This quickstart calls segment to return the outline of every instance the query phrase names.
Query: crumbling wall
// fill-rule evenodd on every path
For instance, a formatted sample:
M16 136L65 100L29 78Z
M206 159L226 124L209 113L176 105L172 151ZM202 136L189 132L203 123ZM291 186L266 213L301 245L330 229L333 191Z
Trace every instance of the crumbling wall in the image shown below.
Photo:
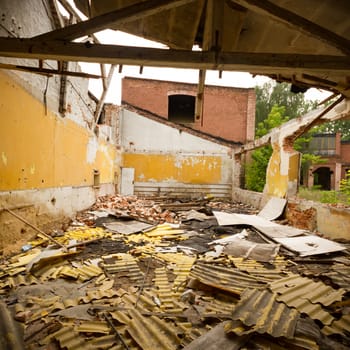
M34 224L43 227L58 219L73 215L75 211L83 209L91 205L99 194L114 193L114 181L119 167L116 163L117 153L111 131L107 129L112 127L101 126L99 134L94 127L93 114L96 104L88 95L88 79L67 77L66 92L66 106L64 114L59 112L60 76L48 76L15 71L0 71L0 78L0 241L0 247L27 238L31 230L24 224L1 209L8 208L16 210ZM50 9L46 1L28 0L19 6L16 2L5 0L0 3L2 20L1 35L17 35L20 29L20 35L30 37L54 29L50 17ZM39 63L30 60L18 59L14 60L2 58L1 62L33 66ZM54 61L43 61L44 68L56 68L58 63ZM77 71L81 70L77 63L71 63L68 70Z
M230 148L174 128L124 109L121 115L121 143L123 150L122 167L135 169L134 187L136 193L156 194L157 192L177 194L206 194L210 193L216 196L230 197L231 192L232 170L233 162Z

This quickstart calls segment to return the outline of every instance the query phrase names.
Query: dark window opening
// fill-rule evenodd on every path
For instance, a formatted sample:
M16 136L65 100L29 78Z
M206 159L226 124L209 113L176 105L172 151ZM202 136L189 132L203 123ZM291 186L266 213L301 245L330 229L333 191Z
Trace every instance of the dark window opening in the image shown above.
M172 95L168 97L168 119L173 122L180 123L194 123L195 119L195 103L196 97L189 95Z
M327 167L321 167L314 171L314 185L319 186L323 190L331 190L331 174L332 174L331 170Z

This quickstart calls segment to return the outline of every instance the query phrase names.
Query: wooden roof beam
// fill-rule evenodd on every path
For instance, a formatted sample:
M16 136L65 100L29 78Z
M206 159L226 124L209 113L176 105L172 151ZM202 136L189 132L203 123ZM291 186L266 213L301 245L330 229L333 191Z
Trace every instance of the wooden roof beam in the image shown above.
M301 16L277 5L268 0L230 0L234 3L237 3L255 12L261 13L268 16L293 26L305 34L310 35L319 40L337 49L346 55L350 55L350 40L347 39Z
M165 67L203 69L236 71L245 71L258 74L276 73L293 69L294 73L323 72L349 75L350 70L350 59L346 56L312 55L298 54L254 53L199 51L177 50L137 47L131 47L85 43L63 42L55 40L43 42L30 39L6 38L0 36L0 56L36 59L47 59L90 62L112 64Z
M0 69L15 70L29 72L34 73L51 76L52 75L57 75L70 76L82 78L89 78L96 79L101 78L101 76L80 72L68 71L57 69L48 69L40 67L26 66L0 63Z
M82 36L92 34L105 29L112 25L114 26L119 24L123 24L156 14L160 12L184 5L194 1L195 0L150 0L148 1L142 2L94 17L86 21L81 22L34 37L34 39L47 40L65 40L70 41L82 37Z

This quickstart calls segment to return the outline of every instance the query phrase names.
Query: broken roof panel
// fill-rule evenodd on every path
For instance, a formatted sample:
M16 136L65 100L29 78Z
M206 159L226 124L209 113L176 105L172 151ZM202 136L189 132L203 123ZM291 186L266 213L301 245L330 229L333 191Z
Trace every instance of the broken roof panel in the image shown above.
M232 315L232 323L227 325L224 329L228 332L232 332L238 335L250 334L256 332L261 333L259 334L267 333L275 337L280 337L293 338L294 336L296 324L301 314L297 310L289 308L284 303L276 302L276 295L267 290L247 289L242 294L240 300L234 308ZM243 323L243 325L237 325L234 321L239 321Z
M115 233L119 233L127 235L143 231L153 226L153 225L138 221L134 220L118 220L120 221L115 221L103 224L106 229L111 232Z
M281 244L291 250L297 252L302 256L309 256L313 255L329 253L342 251L348 249L342 245L327 239L322 238L314 235L306 235L308 236L294 237L275 237L274 239Z
M253 242L243 239L238 239L231 243L230 243L224 247L223 252L225 254L232 255L236 257L249 258L257 261L266 262L271 262L277 256L280 246L279 244L271 244L257 243Z
M268 202L263 208L257 215L271 221L276 219L280 217L282 214L286 205L287 201L285 198L272 197Z
M289 276L273 282L271 282L270 286L271 290L283 295L289 294L293 297L297 294L301 298L306 299L313 303L320 303L323 305L328 306L337 301L341 301L344 294L345 294L345 290L341 289L335 289L327 285L322 282L315 282L309 278L303 277L299 275L295 275L291 274Z
M229 335L226 333L224 328L227 322L223 322L214 327L210 331L196 339L184 348L183 350L204 350L202 349L211 350L224 349L235 350L239 350L246 343L249 338L249 336L240 337L242 336Z
M298 236L304 234L306 231L287 226L277 224L257 215L237 214L214 211L213 213L216 218L220 226L237 225L249 225L255 227L259 230L264 233L268 236L272 238L277 237L283 237Z
M328 286L321 282L314 282L313 280L297 275L289 275L291 276L274 281L270 283L270 289L278 295L276 299L285 303L289 306L295 307L299 312L308 314L312 319L316 319L320 321L325 325L330 325L334 319L332 315L324 309L323 309L321 305L328 306L336 301L340 301L345 292L343 289L336 290Z
M241 294L244 289L249 287L252 288L264 288L266 285L266 283L261 281L257 278L246 273L242 272L238 269L225 267L212 264L207 264L203 262L197 262L193 267L189 276L198 280L202 283L216 288L230 292L234 294Z
M128 326L127 331L140 347L145 350L164 349L177 349L181 341L180 340L177 334L177 329L173 325L154 316L148 317L143 317L141 313L134 309L135 310L129 310L129 313L131 320Z

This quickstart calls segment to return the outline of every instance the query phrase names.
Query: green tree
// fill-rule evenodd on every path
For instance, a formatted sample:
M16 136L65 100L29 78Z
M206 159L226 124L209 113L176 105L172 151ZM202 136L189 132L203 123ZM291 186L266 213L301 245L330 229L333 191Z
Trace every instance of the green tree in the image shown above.
M340 191L345 194L346 198L348 203L350 203L350 170L348 170L346 174L346 175L345 179L342 179L340 183Z
M266 171L268 164L270 158L272 154L272 147L268 145L255 150L251 154L251 161L247 164L246 169L246 177L245 179L246 183L245 185L247 189L258 192L262 192L266 181ZM285 113L285 106L280 106L274 105L271 110L266 119L259 123L257 127L256 136L260 137L268 133L272 129L276 127L289 120L289 117L284 115Z
M342 135L342 140L350 141L350 120L339 120L337 121L330 122L320 125L317 129L319 133L335 133L340 132Z
M305 114L311 109L316 108L317 102L307 101L302 93L295 94L290 91L290 85L286 83L279 84L272 81L260 86L256 86L255 90L256 94L256 138L260 137L268 133L271 129L280 125L291 119ZM246 167L246 188L250 190L262 192L266 181L266 171L268 163L272 153L272 146L266 146L252 152L250 161ZM305 172L309 165L319 161L320 157L315 155L305 154L302 159L302 166ZM312 136L312 132L304 135L295 142L296 150L301 151L303 146L310 142Z
M315 108L318 103L306 100L303 93L294 93L290 91L290 84L284 83L277 83L272 80L260 86L255 86L256 100L256 130L258 129L258 125L267 118L274 105L285 107L285 114L291 119L303 115L308 111Z

